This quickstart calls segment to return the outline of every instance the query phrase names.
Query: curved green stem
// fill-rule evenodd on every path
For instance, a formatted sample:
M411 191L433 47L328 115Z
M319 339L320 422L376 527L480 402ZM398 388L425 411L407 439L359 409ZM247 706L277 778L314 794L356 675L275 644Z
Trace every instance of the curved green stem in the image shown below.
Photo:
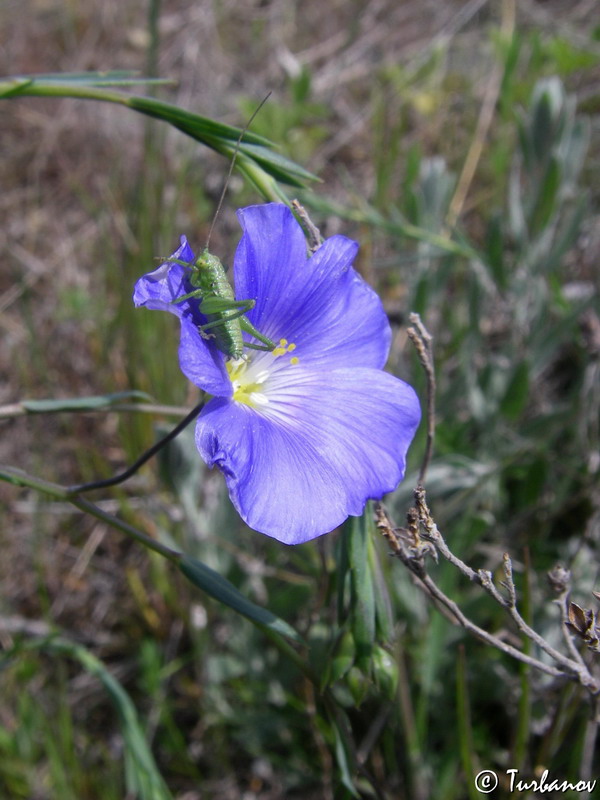
M0 479L17 486L31 488L41 492L57 500L62 500L108 524L112 527L124 533L151 550L174 562L178 562L181 553L171 549L129 524L115 517L84 498L69 493L69 488L30 475L21 470L5 465L0 465Z

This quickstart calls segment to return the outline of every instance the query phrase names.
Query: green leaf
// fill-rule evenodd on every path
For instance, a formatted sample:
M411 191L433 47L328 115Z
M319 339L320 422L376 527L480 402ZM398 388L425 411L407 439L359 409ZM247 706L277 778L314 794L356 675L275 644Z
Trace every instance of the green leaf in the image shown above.
M25 400L20 404L30 413L47 413L71 411L88 411L110 406L129 400L152 401L151 396L144 392L135 390L103 395L75 398L67 398L36 400Z
M172 796L159 771L147 741L135 707L128 694L97 657L82 646L61 637L33 640L26 643L25 648L29 650L41 649L77 660L86 671L100 681L109 695L118 713L123 737L126 786L128 795L142 800L172 800ZM19 644L20 649L24 644Z
M559 228L551 249L546 253L543 265L541 265L546 273L550 273L558 269L564 256L567 252L577 241L581 228L583 220L588 208L588 198L585 192L579 195L570 211L561 214L561 220L559 224Z
M379 641L390 642L394 634L394 618L391 600L385 578L379 558L378 550L375 545L378 535L370 504L363 515L366 535L367 566L370 576L375 618L375 632L374 637Z
M569 135L564 137L563 141L559 149L559 155L564 177L563 184L567 186L571 189L575 187L580 172L583 166L589 148L591 133L591 124L589 118L576 118L569 131Z
M162 85L175 83L170 79L149 78L139 77L136 71L128 70L106 70L108 71L61 73L43 73L24 76L19 76L3 79L7 81L12 80L19 81L24 79L28 83L34 81L38 84L55 83L73 84L83 86L119 86L142 85Z
M178 560L178 567L188 580L214 598L259 626L264 627L287 638L300 643L305 643L299 633L286 622L267 609L253 603L238 590L232 583L215 571L196 559L183 555Z
M549 56L554 60L557 70L560 75L568 75L579 70L591 69L599 63L598 53L591 50L585 50L576 46L566 38L558 37L554 37L547 42L546 49Z
M534 454L532 458L524 459L518 464L507 467L503 472L502 479L505 486L510 487L510 504L511 510L515 515L525 510L529 511L540 502L544 492L547 488L549 458L547 452L543 452L539 457ZM551 421L547 420L547 429L551 425Z
M264 147L258 147L252 144L243 142L240 146L241 151L260 165L270 174L279 180L297 186L303 186L309 181L317 181L320 179L302 167L279 153L269 150Z
M121 92L109 87L150 82L145 80L128 77L130 73L73 73L69 75L19 76L0 79L0 98L9 98L17 96L72 97L113 103L125 106L145 115L166 122L192 138L230 158L234 151L242 130L216 121L155 98ZM318 179L299 165L279 154L271 152L274 144L262 136L245 130L239 149L240 156L244 156L279 181L298 187L305 186L307 182Z
M502 222L498 216L494 216L489 222L485 242L485 254L487 257L487 264L496 284L500 290L506 290L508 283L508 279L507 270L504 258L505 242Z
M370 567L373 579L373 589L376 617L376 634L378 639L386 643L392 641L394 634L394 618L391 601L383 572L376 549L374 545L374 536L372 531L369 537L369 557Z
M345 677L345 683L349 691L356 708L360 707L372 688L372 681L369 674L371 670L371 662L362 666L356 665L351 666Z
M533 147L533 153L538 164L544 162L548 156L554 140L554 120L552 97L556 96L550 94L553 88L551 85L547 91L543 91L537 98L537 102L533 104L530 128L530 140Z
M314 194L302 195L301 199L308 207L322 214L331 214L337 217L363 225L371 225L394 236L405 237L426 243L431 246L429 257L445 254L452 254L479 260L479 255L470 243L451 239L446 236L407 222L398 214L392 219L383 216L377 209L364 203L360 208L349 207L320 196Z
M514 370L503 398L500 404L500 412L508 419L512 421L516 420L524 410L529 396L529 367L527 361L524 360L517 364Z
M329 709L329 716L334 739L334 749L336 761L339 770L341 783L353 798L361 798L354 784L352 773L356 771L355 757L352 748L352 742L350 738L350 725L346 715L340 707L333 709Z
M369 562L368 543L368 527L365 513L360 517L352 517L346 525L346 534L349 538L349 545L348 550L351 579L351 626L357 649L357 658L369 657L375 638L376 607L372 575Z
M504 63L504 70L500 90L499 101L503 108L507 108L511 100L515 83L515 73L519 60L522 44L522 39L516 32L508 39L502 36L498 37L498 44L501 50L501 57Z
M557 203L562 174L561 166L556 156L551 156L547 167L544 172L544 175L537 188L537 194L530 218L529 230L533 235L544 231L550 220L555 210Z
M25 89L33 83L33 79L29 78L12 78L0 83L0 99L8 98L20 95L25 91Z
M460 648L458 655L456 677L456 707L458 750L464 775L474 776L476 772L476 756L474 748L474 740L469 699L467 677L466 661L464 647ZM468 783L468 795L473 800L481 796L471 779Z
M348 549L349 547L348 536L344 533L337 539L336 546L336 570L335 568L337 590L336 595L336 603L337 621L340 628L343 626L346 619L346 600L350 585L350 579L349 570L350 570Z
M334 683L346 675L354 663L356 652L354 638L350 632L346 631L336 645L330 664L330 668L329 683Z
M395 701L399 679L399 669L396 660L383 647L375 646L373 653L371 666L374 681L377 688L385 700L391 703Z
M523 203L520 170L513 168L510 173L508 185L508 230L512 236L521 246L525 244L527 237L527 227ZM524 153L525 163L527 163L526 143L522 140L521 147Z
M122 94L123 101L126 106L146 115L167 122L193 138L200 140L212 147L209 141L212 137L217 141L235 144L242 133L241 129L211 119L155 98ZM273 143L261 136L250 131L244 131L244 140L240 148L241 152L249 144L259 145L266 148L274 147Z
M524 769L526 765L528 754L530 750L532 734L533 701L535 689L531 666L521 662L519 666L520 674L520 687L516 731L511 758L511 762L519 769ZM525 547L523 576L520 594L520 604L522 617L529 626L534 626L532 603L532 577L529 550ZM523 637L522 647L525 654L531 655L533 650L531 638Z
M301 104L309 100L311 89L311 74L307 67L303 66L298 76L291 79L290 84L294 103Z

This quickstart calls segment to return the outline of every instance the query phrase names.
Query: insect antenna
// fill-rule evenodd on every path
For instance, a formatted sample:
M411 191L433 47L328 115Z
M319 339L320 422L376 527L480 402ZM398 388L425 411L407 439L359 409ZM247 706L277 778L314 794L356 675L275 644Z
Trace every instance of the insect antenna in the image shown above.
M270 90L254 111L238 137L227 175L226 180L221 193L213 219L210 226L206 242L205 249L208 250L213 230L224 200L240 147L243 138L255 118L272 93Z
M255 118L272 93L270 90L256 108L241 131L235 145L234 151L224 185L220 195L216 210L213 216L207 237L204 250L208 250L214 227L220 212L229 184L241 143L244 136ZM164 262L170 260L162 257L155 257L155 261ZM193 267L193 262L186 266L191 270Z

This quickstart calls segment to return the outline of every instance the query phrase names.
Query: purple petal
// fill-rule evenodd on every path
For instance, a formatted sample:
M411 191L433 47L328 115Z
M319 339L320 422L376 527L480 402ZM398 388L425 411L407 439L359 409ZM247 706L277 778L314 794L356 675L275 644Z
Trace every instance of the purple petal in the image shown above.
M179 349L179 358L181 370L190 381L210 394L220 397L232 397L233 389L225 364L225 357L210 340L203 339L195 322L188 316L181 316L181 335Z
M305 280L302 273L307 259L307 245L302 230L286 205L273 203L240 209L237 213L244 232L234 258L234 274L237 299L253 299L257 301L251 317L255 323L267 326L270 330L284 319L289 305L288 295L297 295L304 290Z
M144 306L153 310L165 310L180 317L185 313L190 311L187 302L179 304L172 302L177 298L190 290L185 287L186 270L183 266L166 261L155 270L141 277L135 284L133 300L136 306ZM195 256L187 241L186 236L181 236L181 246L169 257L192 264L195 260Z
M182 371L190 381L211 394L218 396L229 397L232 393L232 386L226 370L224 358L210 339L203 339L197 326L206 320L198 313L198 303L195 299L175 304L174 300L190 291L191 287L186 280L186 269L181 265L166 261L155 270L145 275L137 281L134 292L134 302L136 306L144 306L151 309L167 311L179 317L181 324L181 335L179 349L179 358ZM195 262L195 256L189 245L185 236L181 236L181 246L169 257L188 263Z
M200 453L209 466L218 465L224 473L232 502L249 526L289 545L304 542L334 529L350 515L360 515L368 498L378 498L396 487L404 475L406 453L420 420L419 404L412 387L384 372L366 368L340 369L325 373L317 373L297 368L293 381L279 381L277 387L269 391L269 404L259 411L239 403L220 399L211 401L202 412L197 422L196 441Z
M327 369L356 365L381 368L386 362L391 339L391 331L380 299L351 266L358 249L357 243L342 236L333 236L327 240L309 260L302 230L286 205L268 204L244 209L237 212L245 232L235 256L236 295L238 299L256 299L256 307L247 315L253 324L265 335L277 342L281 337L295 343L303 366L326 365Z

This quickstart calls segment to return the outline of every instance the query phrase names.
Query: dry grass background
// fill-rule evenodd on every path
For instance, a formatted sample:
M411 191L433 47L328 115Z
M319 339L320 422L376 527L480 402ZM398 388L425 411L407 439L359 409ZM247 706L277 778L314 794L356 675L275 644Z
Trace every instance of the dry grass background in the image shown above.
M399 65L410 71L439 45L447 82L431 88L440 106L428 110L390 90L385 97L386 119L409 118L403 149L418 141L425 155L443 154L456 171L460 169L484 92L491 59L484 32L499 21L500 3L481 0L344 0L289 2L282 0L163 1L158 21L160 47L152 58L147 4L113 0L3 0L0 4L0 71L2 75L124 68L172 79L176 84L158 91L171 102L232 124L244 124L243 109L273 90L275 103L287 101L290 80L306 67L312 78L311 100L327 110L327 120L308 145L298 123L282 147L325 181L316 191L347 204L376 191L375 149L380 147L372 125L382 73ZM144 255L167 253L181 230L202 241L227 164L174 132L167 132L127 110L84 101L23 99L4 103L0 139L0 405L28 398L91 395L133 388L153 389L143 364L135 368L137 334L121 327L121 304L129 301L131 287ZM52 513L33 496L2 485L0 639L7 644L15 630L45 619L93 646L125 682L135 668L134 653L122 649L148 633L176 647L182 634L179 621L156 588L163 582L159 568L121 538L54 505ZM123 422L114 415L39 416L2 422L0 460L66 484L93 476L109 465L122 465L148 440L148 422L140 423L123 446ZM564 29L574 38L599 19L593 0L524 0L518 7L518 25L553 32ZM238 235L231 202L216 229L214 251L231 254ZM104 719L92 683L79 676L72 688L83 713ZM590 71L572 76L572 88L591 95L597 75ZM163 400L182 404L189 401L183 381L178 380ZM224 783L214 797L241 797L239 785ZM476 237L480 221L467 202L466 224ZM342 230L340 221L332 217L320 220L325 234ZM362 268L369 273L368 259L386 256L376 243L363 259ZM139 241L153 207L161 218L151 223L148 242ZM400 181L402 164L390 163L393 184ZM165 325L160 334L175 343L175 331ZM10 711L0 709L4 724L11 724ZM302 161L296 147L305 148L308 160ZM597 262L588 254L589 272Z
M177 132L154 131L161 143L160 164L144 164L147 123L138 114L108 105L72 100L23 99L6 105L0 137L0 215L0 301L2 330L0 404L26 398L93 395L132 387L126 363L133 355L127 332L113 330L121 291L128 299L137 268L127 267L140 252L165 253L181 229L201 240L212 214L210 202L217 196L227 166L222 159L193 144ZM314 99L331 111L326 134L305 165L324 179L328 195L342 199L361 191L368 197L373 191L371 114L374 82L385 65L418 63L435 43L459 36L464 58L495 14L494 4L479 2L332 2L325 10L319 2L163 2L158 23L160 44L155 73L177 83L162 92L171 102L233 124L243 124L240 98L257 102L271 89L275 100L285 96L287 82L303 65L311 71ZM103 1L82 3L25 0L1 5L0 71L3 75L125 68L148 74L149 25L147 4ZM6 423L0 443L0 459L66 483L79 480L78 448L82 441L114 448L114 463L123 463L114 417L23 418ZM139 244L135 188L149 178L146 186L162 195L158 205L174 225L149 245ZM444 117L415 118L412 136L435 149L442 143L458 155L470 132L457 129L443 137ZM8 528L16 534L17 552L12 554L12 535L8 535L9 570L23 595L23 548L31 532L27 501L22 501ZM215 230L215 252L232 253L238 226L230 209ZM55 581L60 586L65 566L49 530L43 561L49 571L57 558ZM122 283L106 278L108 261L126 277ZM205 218L198 219L196 198L206 193ZM78 557L64 541L68 561ZM0 496L13 497L12 491L1 485ZM158 220L153 232L165 229ZM399 112L402 98L393 98ZM331 219L329 230L341 224Z

